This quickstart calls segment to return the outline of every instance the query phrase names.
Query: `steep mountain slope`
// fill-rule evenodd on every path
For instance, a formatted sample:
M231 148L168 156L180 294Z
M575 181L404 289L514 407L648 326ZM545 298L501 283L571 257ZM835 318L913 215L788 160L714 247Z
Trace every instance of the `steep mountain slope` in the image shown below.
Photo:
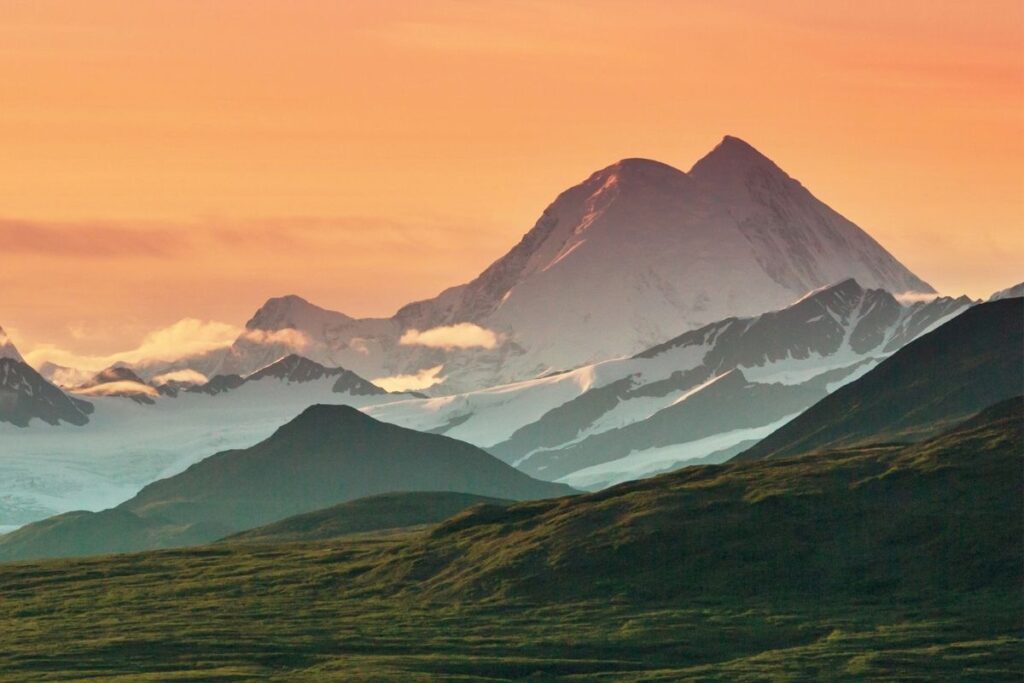
M71 398L44 378L24 361L11 340L0 327L0 423L8 423L20 428L28 427L34 419L54 426L64 422L74 425L83 425L89 422L88 416L92 411L92 405L88 402Z
M405 548L361 578L361 582L396 586L435 598L524 597L534 600L631 599L665 599L722 594L745 596L789 594L808 596L948 595L952 592L996 587L1019 590L1024 536L1024 404L1019 397L997 405L960 426L920 444L834 451L804 457L693 468L592 494L501 508L475 508L446 521L414 549Z
M754 460L783 457L820 449L852 446L874 440L893 441L918 440L959 421L986 405L1020 394L1024 385L1024 299L1012 298L977 305L939 328L907 345L863 377L841 388L739 456L736 460Z
M10 338L3 329L4 328L0 327L0 358L5 358L14 360L20 362L25 362Z
M1024 297L1024 281L1008 288L999 291L992 294L988 300L993 301L1010 298L1017 298Z
M303 513L377 494L406 491L461 492L502 499L522 500L574 494L570 487L535 480L470 445L443 436L424 434L377 421L348 406L316 405L308 408L265 440L249 448L221 452L200 461L179 474L152 483L117 508L97 513L75 513L34 523L0 539L0 559L21 559L45 556L66 556L72 550L92 554L206 542ZM70 535L83 540L64 546L61 540Z
M242 543L276 543L324 540L357 533L438 523L460 512L477 505L507 506L513 501L457 492L409 492L383 494L359 499L324 509L298 515L261 527L229 536L224 541Z
M884 290L865 290L852 279L812 292L784 309L749 318L730 318L690 331L628 359L610 361L535 380L460 395L379 405L368 409L375 417L425 431L436 431L486 447L490 452L536 476L590 489L650 474L696 459L721 462L765 436L840 385L868 371L874 364L923 332L938 325L973 304L968 298L944 298L904 305Z
M469 283L446 290L433 299L407 304L391 318L359 320L317 307L294 295L270 300L253 316L235 345L224 355L218 373L244 375L285 352L297 352L327 365L341 365L371 379L443 366L445 380L433 391L446 394L523 379L641 351L682 331L731 316L751 316L786 305L808 291L854 276L863 285L896 293L933 291L856 226L817 200L799 183L743 141L728 136L687 173L656 161L628 158L603 169L557 197L518 245ZM409 330L421 331L467 322L493 332L497 343L474 347L426 347L401 341Z

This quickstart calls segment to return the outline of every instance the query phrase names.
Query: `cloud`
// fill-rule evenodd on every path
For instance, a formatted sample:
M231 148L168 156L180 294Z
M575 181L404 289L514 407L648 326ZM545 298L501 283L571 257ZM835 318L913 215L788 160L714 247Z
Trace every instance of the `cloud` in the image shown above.
M25 354L26 361L35 368L46 362L83 370L100 370L118 362L133 364L142 364L155 361L170 362L191 356L212 352L230 346L243 330L228 323L185 318L167 327L148 333L137 348L104 356L81 355L50 344L40 344Z
M102 384L84 389L75 390L74 394L91 396L143 395L153 397L160 395L154 388L147 385L132 381L116 381Z
M205 384L209 379L203 374L197 371L190 369L184 369L169 372L153 377L152 382L158 385L170 382L188 383L195 384Z
M183 250L184 245L182 237L169 228L137 228L106 223L64 222L45 222L11 219L0 219L0 241L7 253L35 253L93 258L139 257L143 256L166 257Z
M258 330L247 330L241 335L242 339L261 345L271 345L280 344L301 351L309 348L313 342L301 331L289 328L274 331Z
M894 295L895 297L900 303L909 304L920 302L928 302L940 297L941 295L937 293L929 293L908 291Z
M397 375L379 378L372 380L374 384L390 392L413 391L423 390L444 382L446 378L440 375L444 365L440 365L422 370L414 374Z
M436 327L422 332L415 329L409 329L401 337L400 344L424 346L432 348L453 349L481 348L488 349L494 348L499 343L499 335L493 331L471 323L459 323L454 325Z

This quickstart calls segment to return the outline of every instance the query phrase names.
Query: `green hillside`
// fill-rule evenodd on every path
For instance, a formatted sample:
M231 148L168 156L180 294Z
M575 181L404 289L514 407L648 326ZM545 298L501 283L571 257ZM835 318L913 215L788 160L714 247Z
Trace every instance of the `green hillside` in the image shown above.
M325 540L356 533L402 528L438 523L470 507L482 504L508 506L512 501L454 492L406 492L385 494L363 498L309 513L294 516L272 524L229 536L224 541L236 543L274 543Z
M922 444L837 452L813 457L702 467L559 501L473 508L428 531L288 544L232 544L85 559L0 565L0 680L163 681L167 680L436 681L576 680L580 681L777 680L1019 680L1024 666L1022 567L1023 402L1017 398L994 407L958 428Z

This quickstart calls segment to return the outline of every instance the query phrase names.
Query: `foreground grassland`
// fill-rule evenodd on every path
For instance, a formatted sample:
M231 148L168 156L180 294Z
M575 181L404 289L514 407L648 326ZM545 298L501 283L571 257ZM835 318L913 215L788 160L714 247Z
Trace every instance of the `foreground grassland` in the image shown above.
M578 680L582 681L775 680L1022 680L1024 664L1024 401L1016 399L993 407L945 434L915 445L892 444L759 462L693 468L587 495L515 504L474 506L434 526L286 543L227 542L211 546L82 559L0 565L0 680L164 681L168 680L427 681ZM359 517L343 506L315 517L330 527ZM307 516L288 523L308 533Z
M821 600L807 595L754 600L696 598L675 603L599 602L544 604L492 600L478 603L425 602L411 592L390 596L357 579L408 535L268 547L225 546L81 560L0 566L0 680L162 681L167 680L390 680L493 681L533 679L656 681L857 678L896 680L1020 680L1023 652L1020 592L966 592L937 599L921 597L879 602Z

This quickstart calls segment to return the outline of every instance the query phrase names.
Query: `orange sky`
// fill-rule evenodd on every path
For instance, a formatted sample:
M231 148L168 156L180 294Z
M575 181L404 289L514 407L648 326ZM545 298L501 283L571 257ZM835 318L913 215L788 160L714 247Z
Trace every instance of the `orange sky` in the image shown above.
M902 1L539 2L244 0L101 0L56 2L8 0L0 8L0 321L23 350L50 343L77 353L104 354L138 345L146 333L188 317L239 324L268 296L293 292L353 315L390 314L398 305L468 279L515 243L557 193L619 158L644 155L686 169L728 132L748 140L835 209L866 229L915 272L944 292L981 296L1024 278L1024 9L1019 0L982 2Z

